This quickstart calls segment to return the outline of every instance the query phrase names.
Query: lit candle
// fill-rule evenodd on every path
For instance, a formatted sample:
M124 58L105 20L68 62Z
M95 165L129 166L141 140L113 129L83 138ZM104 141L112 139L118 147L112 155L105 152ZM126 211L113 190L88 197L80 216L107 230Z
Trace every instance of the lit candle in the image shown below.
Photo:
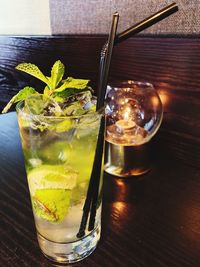
M110 142L118 145L122 144L122 145L126 144L126 145L130 144L131 145L137 145L142 144L147 135L147 132L133 120L136 116L134 109L130 109L132 108L128 106L123 106L123 111L120 110L119 112L121 115L120 119L118 120L113 124L107 126L107 133L106 140Z
M126 108L126 112L125 110L123 118L125 119L119 120L115 123L117 127L121 130L128 130L134 128L136 125L136 123L130 119L130 110L131 112L130 108Z

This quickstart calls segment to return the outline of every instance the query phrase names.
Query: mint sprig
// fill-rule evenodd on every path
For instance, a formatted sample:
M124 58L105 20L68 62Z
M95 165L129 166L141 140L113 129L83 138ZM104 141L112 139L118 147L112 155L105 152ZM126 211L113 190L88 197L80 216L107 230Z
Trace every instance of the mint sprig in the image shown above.
M88 91L92 91L92 88L88 86L89 80L83 79L76 79L72 77L68 77L67 79L63 79L65 68L64 64L59 60L57 60L52 67L51 72L51 76L45 76L37 66L31 63L22 63L16 66L16 69L24 72L39 79L40 80L45 83L45 87L43 91L43 95L48 97L50 96L54 99L59 102L64 101L68 97L74 94L81 92ZM2 113L6 113L14 103L16 103L19 101L26 100L27 97L38 92L34 88L30 87L26 87L19 91L10 101L3 110Z

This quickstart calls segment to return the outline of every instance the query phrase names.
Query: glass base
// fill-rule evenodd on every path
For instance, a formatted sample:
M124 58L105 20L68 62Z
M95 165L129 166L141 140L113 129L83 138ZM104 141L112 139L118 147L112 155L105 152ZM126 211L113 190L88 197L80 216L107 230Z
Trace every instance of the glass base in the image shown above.
M109 174L120 177L138 176L146 173L151 169L150 148L150 143L147 143L135 146L126 146L114 144L107 142L106 143L106 153L104 170Z
M125 170L122 168L115 166L111 166L105 165L105 170L104 168L105 172L106 172L111 175L119 177L124 177L139 176L144 174L150 171L150 168L145 168L141 169L143 168L138 169L134 168L133 169Z
M51 241L45 238L38 233L37 234L39 245L44 255L49 259L55 262L60 263L74 263L80 261L85 258L89 256L95 249L100 238L100 227L95 228L90 234L81 239L78 240L74 242L66 243L59 243Z

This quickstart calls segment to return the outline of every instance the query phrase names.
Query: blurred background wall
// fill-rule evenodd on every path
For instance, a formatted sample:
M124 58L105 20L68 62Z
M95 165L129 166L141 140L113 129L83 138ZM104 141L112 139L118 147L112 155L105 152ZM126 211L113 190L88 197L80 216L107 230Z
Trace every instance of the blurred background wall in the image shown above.
M108 33L112 14L117 10L120 14L119 31L121 31L144 18L173 2L174 1L152 0L0 0L0 34L31 35L67 34L103 34ZM179 12L169 18L145 31L144 33L157 34L198 34L200 31L200 0L177 0L179 7Z
M112 13L118 11L120 15L120 20L118 29L121 31L157 11L165 6L175 1L171 0L169 1L157 0L92 0L57 0L59 1L50 0L51 24L53 34L68 33L108 33ZM163 33L163 34L168 33L194 34L200 32L200 0L177 0L179 7L179 12L171 17L146 30L146 33L158 34Z

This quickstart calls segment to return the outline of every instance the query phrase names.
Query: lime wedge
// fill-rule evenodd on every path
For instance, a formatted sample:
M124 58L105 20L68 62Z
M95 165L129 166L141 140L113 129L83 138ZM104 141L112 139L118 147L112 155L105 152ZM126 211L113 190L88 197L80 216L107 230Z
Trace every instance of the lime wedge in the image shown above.
M62 189L38 189L40 190L36 190L35 194L32 198L32 202L34 211L37 216L46 220L53 223L58 223L62 221L66 215L69 207L70 202L71 192L70 190Z
M41 189L65 189L72 190L76 185L77 176L77 172L71 169L72 168L67 168L63 165L41 165L31 170L28 174L28 179L29 187L31 195L35 194L36 190Z

